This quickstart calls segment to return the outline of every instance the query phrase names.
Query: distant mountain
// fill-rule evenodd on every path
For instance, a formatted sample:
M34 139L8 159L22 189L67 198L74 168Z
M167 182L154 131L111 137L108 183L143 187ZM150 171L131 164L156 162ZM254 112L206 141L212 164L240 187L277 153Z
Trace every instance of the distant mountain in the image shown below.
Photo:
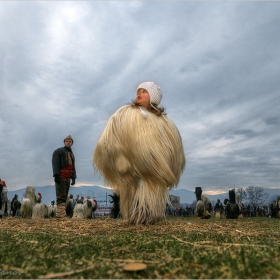
M174 189L169 192L172 196L173 195L180 197L180 203L183 203L192 204L193 201L197 199L196 198L194 191L192 191L184 189Z
M104 188L97 186L86 186L74 187L70 187L69 195L73 193L74 199L78 195L86 197L87 196L94 197L99 203L99 205L110 205L110 199L109 194L112 194L114 192L112 190ZM189 190L183 189L174 189L170 191L170 194L180 197L180 203L185 204L192 204L196 199L194 192ZM36 193L40 192L42 195L42 199L44 203L48 205L52 200L56 200L55 189L54 185L49 185L47 186L35 187ZM280 196L280 189L264 189L266 191L264 192L269 194L268 203ZM215 195L206 195L214 205L219 198L223 202L225 198L228 198L228 192L226 193L222 193ZM23 200L25 189L26 188L14 191L8 191L8 197L11 201L15 194L18 194L20 200Z
M196 197L194 191L191 191L183 189L175 189L170 191L170 194L181 197L180 198L180 203L183 204L192 204L194 200L195 201L196 201ZM216 203L217 199L220 199L222 203L226 197L227 199L228 197L228 193L220 193L222 194L214 195L206 195L210 200L211 202Z

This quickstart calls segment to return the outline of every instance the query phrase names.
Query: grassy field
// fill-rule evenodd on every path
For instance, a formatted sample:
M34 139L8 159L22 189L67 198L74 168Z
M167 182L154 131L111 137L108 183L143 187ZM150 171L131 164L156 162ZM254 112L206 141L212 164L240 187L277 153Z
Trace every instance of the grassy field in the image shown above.
M280 279L280 220L265 218L248 218L237 220L217 219L201 220L197 218L169 217L165 221L151 226L133 226L125 224L121 219L115 220L108 218L99 218L88 220L67 219L60 221L53 219L31 220L16 218L4 218L0 223L0 278L5 279L63 279L187 279ZM132 263L141 263L147 265L143 270L135 271L126 271L126 265Z

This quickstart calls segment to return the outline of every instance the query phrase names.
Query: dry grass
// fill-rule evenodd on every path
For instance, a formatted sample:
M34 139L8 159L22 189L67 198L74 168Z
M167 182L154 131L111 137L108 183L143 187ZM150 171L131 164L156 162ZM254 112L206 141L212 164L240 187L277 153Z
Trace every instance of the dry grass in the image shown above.
M96 233L102 233L129 232L133 231L159 234L176 233L207 232L211 231L218 234L225 234L237 237L246 236L249 241L251 236L258 237L267 234L267 230L271 230L271 224L278 226L278 220L274 220L266 218L257 218L237 220L204 220L193 218L167 217L168 219L154 225L130 225L124 222L120 219L102 218L84 220L80 219L63 219L59 220L55 219L29 219L13 218L5 218L0 221L0 228L1 230L21 232L37 232L41 233L48 232L76 236L91 236L93 232ZM261 220L261 227L257 225Z
M170 218L155 225L146 226L142 225L129 225L120 220L101 218L90 220L67 219L59 221L54 219L33 219L6 218L0 223L1 267L2 271L19 271L21 275L5 275L5 278L78 278L103 279L132 279L178 278L205 279L230 279L234 278L243 279L273 279L280 278L280 247L279 234L280 224L278 219L257 218L238 220L216 220L212 218L208 220L202 220L195 218ZM148 266L145 270L131 272L123 269L128 263L143 263ZM12 252L17 247L17 255L15 258ZM27 251L28 257L26 261L23 257Z

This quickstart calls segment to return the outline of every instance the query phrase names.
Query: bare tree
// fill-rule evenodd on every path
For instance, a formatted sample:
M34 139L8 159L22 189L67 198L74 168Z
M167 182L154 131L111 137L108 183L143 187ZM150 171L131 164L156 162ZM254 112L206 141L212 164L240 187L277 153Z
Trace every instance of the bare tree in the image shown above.
M239 194L240 203L244 203L244 200L245 202L247 198L247 194L245 189L243 188L238 188L236 191L237 194Z
M265 203L269 196L267 192L266 194L264 188L256 186L250 186L246 188L247 200L250 205L255 206L260 206L260 205Z

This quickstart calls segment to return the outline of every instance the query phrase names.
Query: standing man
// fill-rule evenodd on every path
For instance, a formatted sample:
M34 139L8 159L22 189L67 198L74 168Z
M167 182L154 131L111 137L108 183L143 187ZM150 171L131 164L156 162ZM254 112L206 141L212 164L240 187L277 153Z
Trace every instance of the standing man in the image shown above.
M70 187L70 178L71 180L71 185L75 185L76 174L75 163L75 158L71 148L73 144L73 139L69 134L64 140L64 147L59 148L54 151L52 157L52 161L53 175L55 183L57 204L57 211L56 218L62 218L66 216L66 201Z

